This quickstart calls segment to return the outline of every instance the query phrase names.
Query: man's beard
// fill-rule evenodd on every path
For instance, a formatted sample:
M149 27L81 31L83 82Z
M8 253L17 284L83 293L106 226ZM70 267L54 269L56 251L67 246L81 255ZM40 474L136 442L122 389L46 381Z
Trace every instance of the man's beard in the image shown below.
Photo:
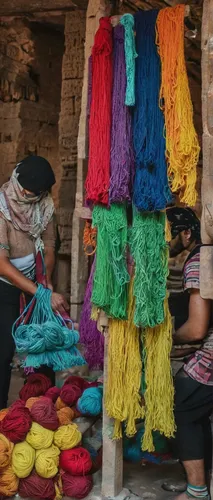
M170 249L170 257L175 257L179 254L184 250L185 250L185 248L182 242L181 236L180 233L177 241L175 247Z

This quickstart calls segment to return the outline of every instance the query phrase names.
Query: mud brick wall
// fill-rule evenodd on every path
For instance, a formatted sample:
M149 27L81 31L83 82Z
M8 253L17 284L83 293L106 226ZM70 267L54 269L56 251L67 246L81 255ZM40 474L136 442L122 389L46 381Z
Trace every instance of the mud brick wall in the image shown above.
M61 108L59 123L59 149L61 172L61 178L59 192L60 205L57 211L57 217L60 240L58 277L62 274L67 277L66 281L58 279L58 290L66 294L69 299L70 287L70 278L72 226L72 220L75 203L77 172L77 145L78 129L81 107L81 101L83 80L85 29L86 21L85 12L81 11L66 13L65 30L65 49L63 58L62 71Z
M49 26L15 19L4 23L0 23L0 158L1 162L0 173L0 184L6 181L10 175L17 161L30 154L37 154L45 157L51 162L58 181L60 174L58 146L58 123L60 107L61 81L61 70L64 45L64 33ZM58 203L58 187L53 190L56 203Z

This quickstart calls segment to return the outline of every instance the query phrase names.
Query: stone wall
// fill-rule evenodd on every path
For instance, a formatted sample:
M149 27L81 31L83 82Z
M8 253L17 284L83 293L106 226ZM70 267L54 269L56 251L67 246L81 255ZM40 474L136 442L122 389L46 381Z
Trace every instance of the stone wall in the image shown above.
M65 50L63 58L62 73L61 108L59 123L59 144L60 166L61 166L59 195L60 205L57 213L60 242L58 270L58 290L63 293L69 298L70 292L70 273L71 259L72 221L75 202L77 171L77 145L78 129L81 106L81 100L83 79L84 59L85 24L86 20L84 11L74 11L66 14L65 29ZM61 278L62 274L65 278L65 280Z
M0 158L1 162L0 175L0 184L6 181L10 175L17 161L30 154L36 154L46 157L52 164L58 181L60 174L58 148L58 122L60 107L61 81L61 69L64 46L63 29L62 32L48 26L16 19L12 22L0 23ZM56 204L58 201L58 191L55 187L54 194Z

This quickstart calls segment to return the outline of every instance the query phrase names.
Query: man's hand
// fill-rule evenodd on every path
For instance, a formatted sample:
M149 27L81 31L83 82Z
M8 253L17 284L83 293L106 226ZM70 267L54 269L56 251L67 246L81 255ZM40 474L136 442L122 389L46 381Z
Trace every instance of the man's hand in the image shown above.
M58 312L63 315L64 311L69 311L69 306L65 298L60 294L53 292L52 295L51 302L52 308L54 312Z

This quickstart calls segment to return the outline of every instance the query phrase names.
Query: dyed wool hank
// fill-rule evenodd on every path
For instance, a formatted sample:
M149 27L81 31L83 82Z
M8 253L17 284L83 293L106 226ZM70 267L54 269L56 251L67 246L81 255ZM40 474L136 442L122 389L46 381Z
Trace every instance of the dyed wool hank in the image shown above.
M108 369L108 374L105 395L105 406L108 416L115 419L114 438L121 438L121 422L126 422L126 434L131 437L136 433L136 420L142 418L144 414L141 404L141 398L139 393L140 389L142 365L140 353L140 344L139 331L133 323L134 309L133 282L131 279L129 291L128 321L122 321L113 319L109 321Z
M169 438L174 437L175 425L173 412L174 402L174 391L170 359L170 354L172 346L172 324L171 317L168 306L168 299L166 298L164 303L165 311L165 318L164 323L153 328L149 327L143 330L142 337L143 348L145 351L146 362L145 371L145 381L146 385L145 396L145 432L142 441L142 449L149 452L154 451L153 438L152 431L157 431Z
M93 284L93 280L95 268L95 259L91 269L89 280L88 281L84 298L84 302L81 315L79 327L80 337L80 341L84 346L84 356L88 364L90 369L103 369L104 345L104 336L100 332L97 327L97 322L91 319L91 313L92 307L91 300Z
M131 178L133 177L132 172L134 169L134 159L131 128L131 118L129 109L125 106L126 78L126 73L124 47L124 27L118 24L114 29L114 47L113 45L114 65L113 92L112 103L112 119L111 142L111 158L110 169L111 173L110 182L110 191L109 193L110 203L120 203L131 200Z
M168 273L168 248L165 239L165 212L140 214L135 208L133 216L133 224L130 233L130 240L131 252L135 262L135 276L134 285L135 307L134 323L138 326L145 327L149 326L152 328L164 321L164 301L166 294L166 284Z
M152 10L147 12L141 11L135 14L136 40L136 48L138 53L138 57L136 61L136 103L133 122L133 134L136 165L136 170L134 184L133 200L135 205L139 210L146 211L153 211L165 209L168 202L171 201L171 193L168 185L167 172L167 167L165 153L164 120L163 112L159 107L159 96L161 72L160 61L155 42L155 28L158 10Z
M127 227L126 206L113 204L110 209L100 206L95 206L93 210L93 226L97 228L97 246L95 271L93 284L92 303L106 312L106 314L114 318L125 319L127 315L127 288L129 280L129 275L127 269L126 258L127 236Z
M135 46L134 23L134 17L130 14L124 14L120 20L121 25L123 25L125 30L125 36L124 40L126 68L127 84L126 88L125 103L128 106L135 106L135 60L137 56Z
M95 41L92 52L92 97L90 110L89 133L89 161L87 177L85 185L86 191L86 200L96 204L101 203L107 206L109 195L110 163L110 143L111 121L112 89L112 27L110 19L106 17L100 19L100 26L95 36Z
M162 68L162 80L160 92L160 101L165 114L166 136L166 152L168 160L168 172L171 183L171 188L173 192L180 191L180 200L190 206L194 206L196 202L196 168L200 150L197 135L193 123L193 110L188 82L184 53L184 5L177 5L176 7L163 9L159 12L157 20L157 42Z

